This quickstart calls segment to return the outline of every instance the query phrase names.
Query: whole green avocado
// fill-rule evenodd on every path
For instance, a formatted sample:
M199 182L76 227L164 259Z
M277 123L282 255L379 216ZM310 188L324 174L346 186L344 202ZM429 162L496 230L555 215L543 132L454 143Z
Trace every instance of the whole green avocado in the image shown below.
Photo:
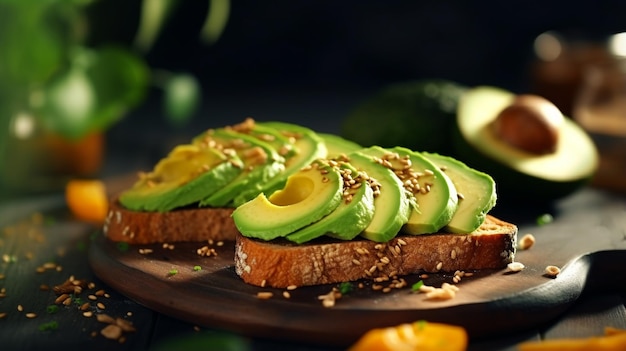
M461 96L468 88L457 82L441 79L422 79L411 81L401 82L388 85L360 104L345 118L341 126L340 135L344 138L355 142L366 147L376 145L383 147L390 147L401 146L414 150L434 152L453 156L450 140L455 127L457 106Z

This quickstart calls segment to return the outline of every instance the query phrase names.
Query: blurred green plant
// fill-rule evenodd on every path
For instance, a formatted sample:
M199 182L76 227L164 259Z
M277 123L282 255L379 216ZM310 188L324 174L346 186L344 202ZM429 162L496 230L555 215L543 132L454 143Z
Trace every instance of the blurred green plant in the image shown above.
M107 130L126 115L129 110L136 107L145 100L151 87L163 90L164 116L176 126L186 123L199 106L201 93L197 78L187 72L169 72L149 66L145 57L183 0L141 0L134 41L128 44L114 42L96 46L87 44L91 28L88 11L98 0L0 0L0 172L6 157L8 140L12 138L26 138L33 130L35 125L70 140L77 140L90 133ZM228 20L230 7L230 0L209 0L204 24L198 35L205 44L212 44L219 38ZM111 26L120 25L115 21L111 21Z

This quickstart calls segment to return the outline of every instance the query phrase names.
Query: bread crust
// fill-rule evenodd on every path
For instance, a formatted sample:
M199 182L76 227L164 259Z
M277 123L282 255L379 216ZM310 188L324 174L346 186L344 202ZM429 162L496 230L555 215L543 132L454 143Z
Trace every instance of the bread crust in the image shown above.
M334 240L322 239L299 245L283 240L262 241L237 234L235 245L235 271L245 282L253 285L280 288L346 282L366 278L398 276L426 272L454 272L458 270L501 269L513 261L516 250L517 226L488 215L483 225L473 233L465 235L443 233L423 235L400 235L385 244L362 239L343 242Z
M210 240L234 241L238 232L231 217L234 208L186 208L163 212L149 212L135 211L124 208L116 197L110 202L109 211L103 227L103 232L108 239L117 242L125 242L132 244L169 243L178 242L198 242Z

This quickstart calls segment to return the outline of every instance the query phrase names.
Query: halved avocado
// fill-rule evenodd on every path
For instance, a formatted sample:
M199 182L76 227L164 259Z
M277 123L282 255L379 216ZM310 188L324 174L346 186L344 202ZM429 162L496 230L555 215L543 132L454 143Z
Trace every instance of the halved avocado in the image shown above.
M364 172L360 172L349 163L341 161L331 161L335 163L343 178L343 197L342 201L335 210L323 218L288 235L284 238L297 243L303 243L324 235L338 239L345 240L350 240L360 234L362 230L368 226L374 214L374 193L368 181L369 176Z
M477 229L484 221L487 213L495 206L497 200L496 185L492 177L489 175L469 167L460 161L450 157L437 154L423 152L423 155L431 161L447 175L452 181L457 191L459 199L456 211L451 219L445 226L445 230L454 233L470 233Z
M457 137L454 138L457 157L470 166L490 174L496 181L501 199L537 201L558 199L572 193L588 182L598 167L598 153L595 145L589 135L571 119L565 118L560 130L555 152L540 155L531 153L512 146L497 137L490 126L501 111L512 103L516 95L508 91L496 87L482 86L468 90L460 99L457 114Z
M156 211L163 212L196 203L219 190L238 176L242 172L243 164L236 155L226 154L218 149L189 144L177 146L164 158L157 163L151 172L142 175L138 181L129 189L120 194L119 200L122 205L129 209L139 211Z
M360 235L367 239L378 242L386 242L396 236L402 227L407 222L412 209L410 195L403 186L399 178L395 176L392 170L376 161L372 156L367 155L367 148L365 154L360 151L347 155L347 161L360 171L366 172L376 183L379 190L375 192L374 205L374 215L369 225L364 229Z
M342 178L338 170L321 161L312 162L311 167L306 167L291 175L288 179L284 188L275 192L268 198L264 193L236 208L232 215L235 225L244 236L257 238L265 240L270 240L287 235L303 227L319 220L336 209L343 198L342 193L343 183Z
M268 143L248 134L240 133L230 129L221 128L209 131L193 139L198 145L214 145L222 149L234 152L244 163L243 171L234 179L216 192L201 200L200 205L214 207L235 207L239 204L234 199L245 191L253 198L261 192L262 185L284 171L284 158Z

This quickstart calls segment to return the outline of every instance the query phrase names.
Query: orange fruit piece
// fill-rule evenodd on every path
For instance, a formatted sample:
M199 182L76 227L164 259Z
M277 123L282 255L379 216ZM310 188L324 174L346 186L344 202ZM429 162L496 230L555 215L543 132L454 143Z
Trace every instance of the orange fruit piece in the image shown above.
M103 182L99 180L92 180L75 179L68 181L66 186L65 193L66 202L68 207L72 213L77 219L97 224L102 224L106 217L108 209L108 199L105 186Z
M402 351L422 350L426 351L431 350L463 351L467 349L468 337L464 328L457 326L440 323L434 323L423 321L415 321L417 322L403 324L391 327L373 329L365 333L348 351Z

